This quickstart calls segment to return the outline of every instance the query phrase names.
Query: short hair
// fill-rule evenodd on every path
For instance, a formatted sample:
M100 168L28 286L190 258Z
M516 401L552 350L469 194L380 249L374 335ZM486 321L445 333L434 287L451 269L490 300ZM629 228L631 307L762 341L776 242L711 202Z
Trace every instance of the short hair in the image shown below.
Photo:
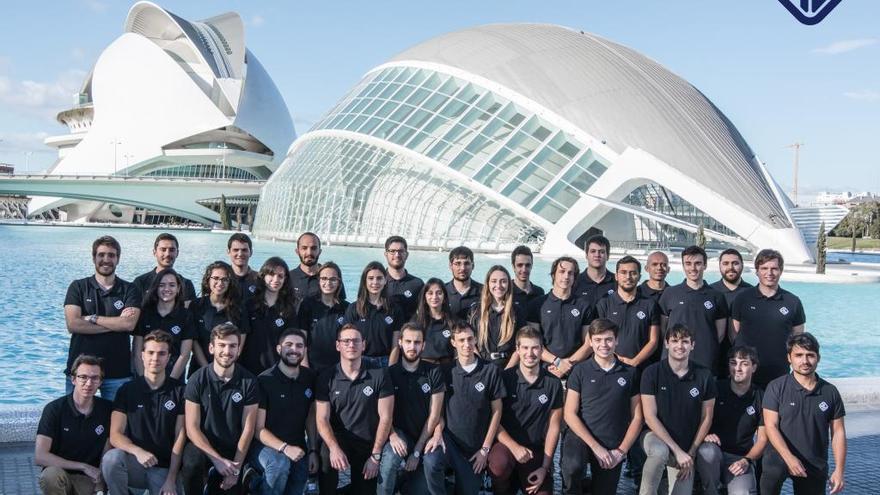
M641 263L637 259L630 255L626 255L617 262L616 265L615 272L619 271L621 265L628 264L634 264L637 266L637 270L640 274L642 268Z
M414 321L409 321L402 325L400 330L401 334L407 330L420 332L424 337L425 330L420 324Z
M364 338L363 332L355 325L351 323L346 323L339 328L336 333L337 335L337 339L338 339L342 332L348 330L352 330L356 331L360 336L361 334L361 338Z
M609 240L604 236L600 234L596 234L589 237L584 245L584 249L586 252L589 248L590 244L598 244L604 247L606 251L606 253L610 253L611 246Z
M246 243L251 251L253 248L252 239L247 235L243 233L238 232L233 234L229 238L227 242L227 249L231 249L232 243L237 242Z
M384 250L388 250L393 243L400 243L404 245L404 250L408 250L408 243L404 237L396 235L394 235L387 238L384 245Z
M474 255L472 250L465 246L459 246L452 249L449 254L449 262L452 263L455 259L460 258L465 258L469 260L473 263L474 259Z
M552 262L551 267L550 273L551 281L554 280L556 272L561 263L565 262L573 264L573 270L576 274L580 274L578 262L574 258L566 256L563 256L556 259Z
M755 365L759 365L759 358L757 350L754 347L746 345L735 345L728 353L728 361L735 358L748 359Z
M728 248L721 252L719 256L719 260L726 255L733 255L739 258L739 259L741 263L743 262L743 258L741 253L736 249L732 248Z
M815 352L818 356L820 353L820 346L818 341L815 336L808 332L804 332L802 333L793 334L788 337L786 344L787 353L790 354L793 350L795 346L800 347L808 351Z
M239 328L231 322L226 322L216 325L211 331L210 338L210 342L213 343L218 339L222 339L231 336L235 336L240 344L242 334Z
M705 264L707 260L707 256L706 251L702 248L696 245L692 245L687 247L682 251L681 256L682 261L687 256L701 256Z
M754 261L754 265L756 270L763 264L773 260L777 260L779 264L780 269L784 268L784 262L783 257L781 253L775 250L771 249L763 249L756 254Z
M597 318L592 321L588 327L588 337L590 337L604 333L609 331L613 332L614 336L617 337L619 332L619 328L617 324L608 319L602 318Z
M290 336L294 336L298 337L302 339L304 344L307 344L307 339L306 335L304 331L300 329L291 327L284 330L279 336L277 342L280 345L286 338Z
M521 255L528 256L533 259L534 258L533 254L531 250L528 246L523 245L519 245L512 250L511 257L511 264L514 264L517 256Z
M695 332L689 327L681 323L676 323L668 330L665 336L665 341L667 342L673 338L683 338L688 337L693 343L695 340Z
M166 331L162 329L156 329L146 334L143 339L144 348L148 342L164 343L167 347L167 349L170 353L172 349L173 340L171 334Z
M107 246L116 249L117 258L121 256L121 246L117 240L114 237L107 235L98 238L93 242L92 247L92 257L95 258L99 246Z
M477 335L473 327L469 322L465 321L456 321L452 326L450 330L453 337L458 333L462 333L469 330L472 334Z
M155 250L158 246L161 241L170 241L174 243L175 247L179 247L179 243L177 238L173 234L167 233L160 233L154 241L153 249Z
M104 375L103 359L93 355L85 354L80 354L73 362L69 371L69 376L75 376L79 366L82 365L90 365L99 367L102 380Z
M297 237L296 246L298 247L301 241L304 237L309 236L314 237L317 242L318 247L320 250L321 245L321 241L319 236L317 234L308 231L301 234Z
M515 339L517 346L519 343L520 339L537 339L543 347L543 337L540 331L530 326L523 326L517 331Z

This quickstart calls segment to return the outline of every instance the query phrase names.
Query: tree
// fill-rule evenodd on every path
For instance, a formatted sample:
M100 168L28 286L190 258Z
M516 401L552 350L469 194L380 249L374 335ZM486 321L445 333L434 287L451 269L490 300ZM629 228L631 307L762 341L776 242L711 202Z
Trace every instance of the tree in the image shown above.
M704 224L700 223L697 230L696 235L696 245L705 250L706 242L706 238L703 225Z
M826 264L826 245L825 222L821 222L816 246L817 252L816 260L817 264L816 269L816 274L825 274Z
M225 195L221 195L220 202L220 216L222 228L224 230L231 230L231 225L228 208L227 207Z

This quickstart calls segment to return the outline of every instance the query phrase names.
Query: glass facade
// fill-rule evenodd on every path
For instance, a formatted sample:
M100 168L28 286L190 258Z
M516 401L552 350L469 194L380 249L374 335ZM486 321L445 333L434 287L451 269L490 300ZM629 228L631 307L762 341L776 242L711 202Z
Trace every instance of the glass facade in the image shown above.
M192 165L182 165L170 167L152 171L142 175L150 177L165 177L176 178L180 177L195 178L222 179L251 180L261 180L262 178L249 170L231 166L218 165L212 164L196 164Z

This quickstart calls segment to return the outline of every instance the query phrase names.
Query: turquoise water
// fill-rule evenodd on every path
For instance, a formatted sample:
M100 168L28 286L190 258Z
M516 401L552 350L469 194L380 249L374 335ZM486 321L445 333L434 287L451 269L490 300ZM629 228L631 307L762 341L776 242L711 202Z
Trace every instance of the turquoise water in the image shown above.
M0 226L0 264L3 274L0 278L0 366L0 404L38 404L62 393L64 366L69 338L63 319L63 300L70 281L94 273L90 258L91 242L100 235L111 234L121 242L123 252L117 273L128 281L153 267L152 242L159 231L132 229L106 229L78 227L20 226ZM806 307L808 330L817 335L823 347L819 373L829 377L880 375L880 328L875 311L880 297L880 284L856 284L836 285L791 282L782 285L801 297ZM182 245L176 268L198 285L204 266L216 259L226 260L226 235L199 231L173 231ZM384 261L382 249L325 246L321 260L332 260L340 264L349 294L355 296L360 269L368 262L374 260ZM408 265L412 273L421 277L438 276L445 280L449 278L446 253L416 251L411 253ZM293 266L297 263L293 244L257 240L251 266L258 267L270 256L281 256ZM477 255L475 279L482 280L487 269L494 264L509 265L509 257L500 255ZM549 289L549 260L536 259L533 281ZM682 273L671 273L670 283L681 282ZM713 274L707 277L711 282L719 278Z

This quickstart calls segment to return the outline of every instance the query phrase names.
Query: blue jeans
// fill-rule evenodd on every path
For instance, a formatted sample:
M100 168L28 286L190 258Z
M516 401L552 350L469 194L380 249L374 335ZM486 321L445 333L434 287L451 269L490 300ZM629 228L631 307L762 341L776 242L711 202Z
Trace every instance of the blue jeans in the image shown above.
M286 455L262 445L256 445L251 451L251 464L258 467L263 473L263 478L257 493L264 495L303 495L308 478L308 455L295 462L291 461Z
M424 453L421 458L419 467L412 473L405 471L404 466L406 459L401 457L394 452L389 441L384 445L380 467L377 495L394 495L403 476L409 479L409 486L405 493L427 493L431 495L445 495L445 464L442 449L437 449L430 453ZM410 455L416 443L406 436L401 430L395 429L396 434L404 440L407 446L407 451Z
M113 401L117 392L122 385L130 381L132 377L125 377L123 378L105 378L102 383L99 389L101 397L110 401ZM66 394L72 393L74 389L73 383L71 382L70 377L66 377L66 384L65 388Z
M444 440L446 447L446 462L453 469L455 476L455 495L477 495L482 487L483 477L483 473L474 473L472 463L468 460L473 453L469 455L462 451L452 438L444 431Z

